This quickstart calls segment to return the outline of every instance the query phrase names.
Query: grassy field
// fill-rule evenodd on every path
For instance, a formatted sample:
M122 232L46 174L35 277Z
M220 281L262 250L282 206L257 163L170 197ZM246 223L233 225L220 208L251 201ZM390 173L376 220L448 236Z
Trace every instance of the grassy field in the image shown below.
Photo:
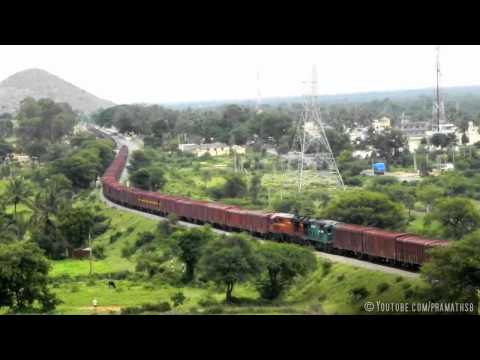
M97 314L119 313L122 308L162 302L171 302L171 296L180 291L186 296L185 304L173 309L173 313L186 314L208 313L221 314L363 314L362 305L365 301L406 301L407 290L423 286L423 282L417 279L403 278L399 281L397 276L354 267L345 264L333 263L329 269L319 259L319 268L306 278L294 284L282 300L272 303L263 302L252 284L238 285L234 291L234 296L238 299L238 303L231 305L224 304L224 290L211 284L190 286L185 287L172 284L162 278L148 279L135 275L135 257L128 259L121 257L121 249L127 244L132 244L141 232L154 230L158 222L130 213L105 207L96 199L95 205L101 206L103 214L110 216L112 220L110 229L93 242L105 245L107 258L94 261L93 268L95 274L114 274L129 271L130 275L127 279L115 280L117 290L107 287L107 278L89 280L89 260L72 260L52 261L52 269L50 275L53 281L52 289L63 302L54 313L59 314L90 314L94 313L91 303L95 297L98 301ZM350 293L355 287L365 288L368 294L362 299L352 302ZM381 283L389 283L388 288L382 294L377 294L377 286ZM114 243L110 244L110 236L119 231L121 235Z

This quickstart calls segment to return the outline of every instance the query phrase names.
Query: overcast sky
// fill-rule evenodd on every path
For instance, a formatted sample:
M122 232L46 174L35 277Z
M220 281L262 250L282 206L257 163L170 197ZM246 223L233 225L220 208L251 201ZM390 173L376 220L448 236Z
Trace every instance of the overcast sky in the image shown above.
M40 68L52 73L97 96L118 103L157 103L204 100L256 98L259 86L263 97L303 95L302 81L308 79L313 64L317 65L319 94L330 94L432 87L434 82L435 45L398 46L225 46L10 46L0 45L0 81L19 71L31 68ZM480 85L480 46L445 46L440 47L444 86ZM257 82L257 72L261 74Z

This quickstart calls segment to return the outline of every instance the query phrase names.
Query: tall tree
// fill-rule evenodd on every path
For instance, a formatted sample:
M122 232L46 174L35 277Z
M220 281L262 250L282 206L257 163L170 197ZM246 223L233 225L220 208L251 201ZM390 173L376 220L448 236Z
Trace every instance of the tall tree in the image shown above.
M170 249L173 255L177 256L185 265L184 281L188 283L194 279L196 267L205 247L214 237L214 235L210 228L206 227L200 228L193 228L175 232L169 241Z
M51 293L48 288L49 282L48 273L50 265L47 259L43 256L42 252L36 245L26 241L5 244L0 244L0 307L8 307L14 310L22 310L32 306L36 300L40 303L44 311L52 311L59 302L55 295Z
M261 258L262 266L265 270L265 275L260 280L257 285L260 291L262 297L270 300L279 297L286 288L292 283L293 279L300 276L304 276L315 269L316 265L316 258L310 250L301 247L297 245L287 244L268 243L259 247L258 252Z
M32 195L31 189L27 183L23 178L19 177L13 177L9 182L6 189L7 197L8 201L14 205L14 217L17 213L17 205L21 202L27 202L28 197Z
M246 281L259 273L261 269L259 259L253 250L252 246L249 241L245 236L240 234L225 237L211 242L206 248L201 261L206 278L218 284L224 285L226 289L226 300L229 304L233 300L232 295L235 285Z
M448 238L459 240L464 236L474 231L480 227L480 213L469 199L461 197L456 197L454 198L448 198L437 201L432 211L425 219L426 224L428 224L432 221L436 220L442 225L444 234Z

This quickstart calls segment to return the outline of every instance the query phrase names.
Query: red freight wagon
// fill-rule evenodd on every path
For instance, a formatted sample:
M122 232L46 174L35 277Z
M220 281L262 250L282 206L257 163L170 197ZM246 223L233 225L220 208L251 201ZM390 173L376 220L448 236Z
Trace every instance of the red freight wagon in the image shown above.
M271 213L266 213L258 211L243 210L239 208L231 208L227 210L227 222L231 227L256 233L268 233L270 224L270 217Z
M358 225L348 224L339 224L335 227L333 243L334 247L339 249L352 251L355 253L363 253L363 232L371 228L366 227Z
M221 204L215 203L208 203L205 205L206 213L206 221L212 224L224 225L228 225L227 217L229 209L238 209L238 207Z
M395 258L396 243L395 242L398 237L408 235L407 233L393 232L387 231L380 229L375 228L371 228L364 231L363 236L363 252L368 255L394 260Z
M446 246L450 243L448 241L434 240L424 238L419 236L413 235L408 235L401 237L397 238L396 243L396 260L403 263L407 263L420 265L428 260L428 256L426 252L429 249L436 246Z

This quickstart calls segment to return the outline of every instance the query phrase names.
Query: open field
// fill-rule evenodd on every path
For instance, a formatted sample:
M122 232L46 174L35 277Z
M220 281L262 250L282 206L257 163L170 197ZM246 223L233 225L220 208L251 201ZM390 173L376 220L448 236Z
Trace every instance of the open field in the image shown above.
M121 257L121 249L125 244L133 242L140 232L148 230L153 231L157 222L132 213L106 207L95 200L96 205L102 206L102 212L112 217L112 222L109 230L93 242L105 244L107 258L94 261L94 274L115 274L130 271L126 279L115 281L118 289L112 289L107 286L106 278L88 281L89 260L72 260L52 261L51 275L54 281L52 289L64 303L57 307L55 314L94 314L91 303L95 297L98 301L97 314L119 313L122 308L162 302L166 301L171 303L170 297L181 290L186 298L185 304L173 309L174 313L184 314L193 313L253 314L363 314L361 307L365 301L404 301L408 295L408 290L423 286L423 281L417 278L401 277L397 275L378 272L340 263L333 263L327 271L324 259L319 259L319 268L313 273L295 284L281 300L270 303L261 300L258 293L252 284L238 285L234 291L234 296L239 299L237 304L229 305L224 304L224 291L211 284L198 284L194 286L182 286L170 283L162 278L147 279L134 273L135 263L134 257L127 259ZM350 293L355 287L366 288L368 296L358 301L351 301ZM123 233L113 244L109 243L110 236L119 230ZM388 289L377 295L377 286L381 283L388 283Z

